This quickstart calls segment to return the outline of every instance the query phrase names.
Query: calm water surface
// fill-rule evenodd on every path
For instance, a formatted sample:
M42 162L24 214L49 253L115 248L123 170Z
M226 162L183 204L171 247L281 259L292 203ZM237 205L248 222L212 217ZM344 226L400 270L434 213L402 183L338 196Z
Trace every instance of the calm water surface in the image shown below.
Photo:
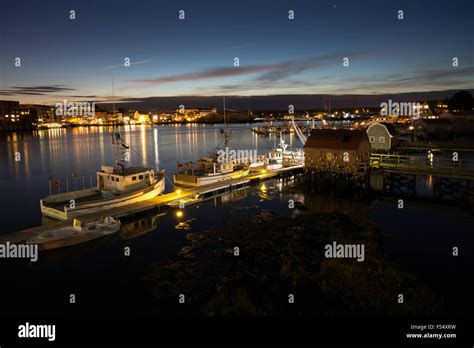
M376 200L369 204L343 199L284 193L282 183L275 179L186 209L181 219L172 211L162 215L151 215L126 224L119 235L82 246L45 254L37 264L13 261L0 262L3 286L0 307L4 314L43 313L90 317L130 315L146 312L150 302L149 292L143 285L143 276L152 263L173 258L184 244L186 232L226 228L231 224L243 224L249 219L263 211L278 217L296 217L287 208L288 199L293 198L304 202L318 212L338 211L358 219L372 219L383 235L386 257L392 260L403 270L428 283L443 296L451 311L460 314L467 313L474 308L471 296L474 290L470 276L474 262L473 216L456 207L407 201L403 210L397 209L396 198ZM44 130L34 134L3 135L0 141L1 234L7 233L41 224L38 200L48 194L48 177L70 177L74 172L78 175L94 173L102 164L113 164L114 154L110 139L111 129L92 128ZM124 129L125 139L137 152L131 152L131 165L150 166L166 170L169 180L176 169L176 162L195 160L214 150L222 141L219 131L222 125L190 126L133 127ZM268 152L279 139L263 138L251 133L249 125L232 125L232 147L236 149L257 149L259 153ZM81 305L72 307L67 304L69 293L74 293ZM460 257L451 257L450 251L453 245L460 245ZM287 134L286 141L296 148L301 146L297 139ZM123 257L124 246L131 246L131 257ZM14 162L14 152L23 154L20 162ZM167 180L167 190L173 190L171 181Z
M0 234L14 231L41 224L41 216L39 210L39 200L49 194L48 181L50 177L63 178L61 186L65 187L65 178L69 177L70 190L76 186L82 189L82 180L78 179L75 185L72 175L80 177L85 175L85 185L89 185L89 175L95 180L95 172L104 164L113 165L115 156L111 140L112 128L89 128L59 129L40 131L34 134L14 134L0 137L0 185L3 197L9 197L9 200L3 200L0 204L3 219ZM223 125L190 125L188 126L161 126L157 127L139 126L125 127L121 129L124 139L135 150L130 152L130 165L147 166L166 170L166 181L167 191L172 190L172 176L177 167L177 161L194 161L213 151L218 145L222 145L222 137L219 132ZM264 138L256 136L250 129L250 125L232 125L227 127L232 133L231 146L236 149L248 150L257 149L259 153L269 152L276 142L275 137ZM292 136L287 135L287 143L300 146L299 141ZM15 155L18 151L21 155L21 161L15 162Z

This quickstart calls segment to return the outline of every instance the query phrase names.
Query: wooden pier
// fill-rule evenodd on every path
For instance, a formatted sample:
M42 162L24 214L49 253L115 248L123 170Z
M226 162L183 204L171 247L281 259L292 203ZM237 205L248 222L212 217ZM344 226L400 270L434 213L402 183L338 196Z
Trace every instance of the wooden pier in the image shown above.
M380 169L386 172L391 172L409 174L421 174L470 180L474 179L474 161L465 161L460 159L456 161L446 158L423 156L411 156L387 154L372 154L370 158L370 167L375 170Z
M262 171L251 173L244 177L237 179L232 179L198 187L178 189L170 193L160 195L152 199L102 211L97 213L84 215L77 218L86 223L97 220L104 216L111 216L115 218L124 218L142 215L163 209L168 206L179 206L184 207L199 203L211 197L245 187L253 183L287 175L294 175L303 172L303 165L295 165L297 166L286 167L272 171ZM42 232L72 225L72 221L59 221L6 235L0 236L0 243L10 242L11 243L20 243Z
M474 142L470 141L452 141L448 142L436 141L407 141L401 140L397 145L396 150L403 152L416 152L432 150L460 152L474 152Z
M433 198L444 200L458 200L464 198L471 201L474 194L474 162L459 159L455 161L451 158L442 158L428 155L426 156L405 156L389 154L372 154L370 158L370 171L371 186L378 191L388 191L393 194L408 196L416 196L416 188L417 176L421 175L431 177L433 182Z

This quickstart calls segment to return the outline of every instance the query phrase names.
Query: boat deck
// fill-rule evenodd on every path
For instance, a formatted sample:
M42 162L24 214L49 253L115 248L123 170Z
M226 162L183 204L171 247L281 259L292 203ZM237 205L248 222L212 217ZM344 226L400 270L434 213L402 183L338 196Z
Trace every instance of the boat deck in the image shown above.
M102 199L102 197L101 193L96 191L96 193L86 196L75 198L74 199L76 205L79 204L91 202L96 201ZM67 199L66 200L58 202L50 203L43 201L43 204L48 207L60 210L63 211L64 207L69 205L71 200Z
M103 200L102 193L96 189L94 194L85 196L74 198L75 204L78 205L91 202ZM65 206L68 206L70 203L70 198L58 202L50 203L43 201L44 206L58 210L63 211ZM156 177L157 181L161 181L164 177L164 173L156 173L155 177ZM119 197L125 194L118 194L108 197L111 199ZM144 192L151 190L153 186L150 186L146 188L145 187Z

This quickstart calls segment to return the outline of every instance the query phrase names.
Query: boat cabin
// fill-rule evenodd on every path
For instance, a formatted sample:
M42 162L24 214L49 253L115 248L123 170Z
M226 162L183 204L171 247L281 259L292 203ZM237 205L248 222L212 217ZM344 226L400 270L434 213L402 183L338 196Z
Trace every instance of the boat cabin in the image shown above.
M123 170L119 170L111 166L101 166L101 170L97 174L97 187L103 195L117 195L124 194L144 188L147 188L155 182L155 174L153 168L133 167L123 168Z

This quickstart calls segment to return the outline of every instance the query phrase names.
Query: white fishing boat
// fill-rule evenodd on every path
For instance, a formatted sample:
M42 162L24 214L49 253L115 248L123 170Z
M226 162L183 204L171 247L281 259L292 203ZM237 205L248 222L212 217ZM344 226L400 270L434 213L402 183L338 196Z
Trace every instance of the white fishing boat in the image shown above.
M249 159L247 158L243 161L227 156L233 150L229 150L230 132L221 128L221 134L224 134L225 145L224 150L217 148L215 153L200 160L195 163L178 164L178 172L173 175L174 185L186 187L193 187L206 185L228 180L240 178L248 175L250 170L248 163ZM225 122L225 98L224 100L224 124Z
M40 201L41 210L42 214L60 220L68 220L86 214L94 213L150 199L155 197L164 191L165 187L165 178L164 171L155 172L154 168L138 167L125 167L123 163L126 154L129 148L123 141L118 133L113 133L113 142L116 148L116 157L115 166L101 166L101 170L96 173L97 181L96 186L86 189L51 194L51 189L58 181L50 181L50 195Z
M218 159L219 155L217 153L213 156L205 157L195 163L187 164L173 176L174 184L178 186L189 187L193 187L205 185L227 180L240 178L249 174L250 170L248 164L244 163L234 163L224 159L222 163Z
M257 158L250 162L249 166L250 170L254 170L261 169L267 164L266 159L264 155L258 157Z
M283 168L283 149L280 145L273 150L273 151L268 154L266 169L270 171L277 170ZM281 146L281 141L280 144Z
M265 168L270 171L277 170L282 168L286 166L304 165L304 151L302 150L293 151L287 150L288 146L280 133L280 141L278 145L269 153L266 159L266 164Z
M30 238L25 241L26 244L33 244L38 245L39 250L49 250L73 246L110 235L119 231L121 226L120 221L116 220L112 217L108 216L100 220L88 223L84 223L78 219L74 219L73 226L65 227L42 232L36 236Z

